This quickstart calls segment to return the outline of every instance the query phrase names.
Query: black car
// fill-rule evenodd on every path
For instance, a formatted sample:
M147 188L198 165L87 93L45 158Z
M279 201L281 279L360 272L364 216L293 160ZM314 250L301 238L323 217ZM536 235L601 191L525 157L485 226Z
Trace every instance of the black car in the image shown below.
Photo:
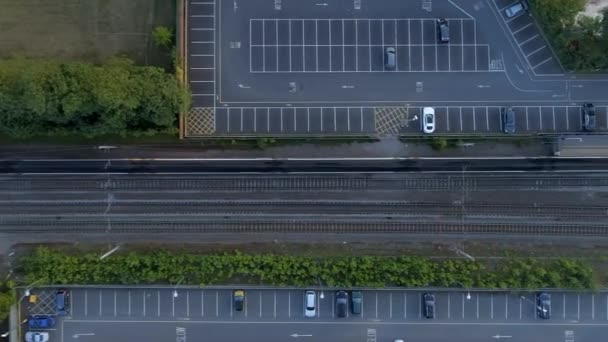
M435 298L433 294L428 293L424 293L423 296L423 311L424 317L425 317L429 319L435 318Z
M336 293L336 313L337 317L346 317L347 308L348 304L348 296L346 292L346 291L341 290Z
M242 311L244 307L245 293L243 290L235 290L233 293L233 299L236 312L237 311Z
M503 126L503 129L504 133L511 134L515 133L516 129L515 120L515 113L512 107L507 107L509 108L502 108L501 114L501 118Z
M437 26L438 38L439 42L444 43L449 43L450 39L449 28L448 21L445 19L438 19L437 22L438 28Z
M357 315L361 314L362 308L362 295L360 291L353 291L351 294L351 309L353 314Z
M583 116L582 118L583 122L583 129L586 131L594 131L596 127L596 117L594 105L590 103L585 103L582 108L582 112Z
M537 310L539 318L545 319L549 319L551 315L551 295L545 292L541 292L537 294Z

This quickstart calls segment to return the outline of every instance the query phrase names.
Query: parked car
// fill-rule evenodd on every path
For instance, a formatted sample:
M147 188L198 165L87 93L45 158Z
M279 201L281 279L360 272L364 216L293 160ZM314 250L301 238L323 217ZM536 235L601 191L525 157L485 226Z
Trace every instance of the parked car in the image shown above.
M516 132L515 117L515 113L512 107L507 107L509 108L502 108L501 114L501 118L503 126L503 131L508 134L512 134Z
M442 18L443 19L438 19L437 22L438 28L437 26L438 38L439 42L444 43L448 43L450 40L449 27L448 22L447 20Z
M541 292L537 294L537 309L539 318L545 319L549 319L551 316L551 295L545 292Z
M306 291L304 298L304 311L305 317L311 318L316 316L316 295L315 291Z
M233 296L234 306L236 311L242 311L244 307L245 293L243 290L236 290L233 292Z
M341 290L336 293L336 313L337 317L345 317L346 315L348 304L348 296L346 292L346 291Z
M395 47L386 47L385 52L385 69L388 70L395 70L396 66L396 51Z
M30 315L28 319L28 325L30 329L46 329L51 328L55 326L55 321L54 317L45 315Z
M430 107L424 107L423 110L422 126L423 132L429 134L434 132L435 128L435 113L434 108Z
M583 129L586 131L594 131L596 128L596 117L595 108L593 104L591 103L584 103L582 109L583 119Z
M49 333L47 332L37 332L28 331L25 335L25 341L28 342L48 342L49 340Z
M359 291L352 291L351 296L351 307L352 313L356 315L360 315L362 310L362 293Z
M524 1L520 1L510 6L506 9L505 10L505 14L508 18L512 18L523 13L527 11L528 7L527 3Z
M56 292L55 301L55 308L58 315L64 315L68 314L69 310L70 301L69 300L69 292L65 290L59 290Z
M431 319L435 317L435 298L433 294L428 293L424 293L423 296L423 312L425 318Z

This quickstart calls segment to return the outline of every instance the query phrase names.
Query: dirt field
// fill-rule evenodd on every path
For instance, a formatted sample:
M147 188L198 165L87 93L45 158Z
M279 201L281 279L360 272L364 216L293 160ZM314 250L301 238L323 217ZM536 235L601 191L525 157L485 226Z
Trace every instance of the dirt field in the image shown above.
M139 64L165 65L168 61L167 52L155 49L150 35L154 27L160 25L175 27L175 0L0 0L0 1L0 58L19 56L36 57L50 57L66 60L80 60L92 62L99 62L116 55L122 55L133 59Z

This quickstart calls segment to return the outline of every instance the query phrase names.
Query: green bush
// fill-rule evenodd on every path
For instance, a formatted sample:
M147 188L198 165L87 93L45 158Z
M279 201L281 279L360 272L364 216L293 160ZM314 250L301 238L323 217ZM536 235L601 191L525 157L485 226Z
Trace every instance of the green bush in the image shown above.
M0 323L5 320L8 316L10 312L10 308L15 302L15 295L13 290L14 284L11 280L6 282L0 282Z
M542 261L531 259L522 259L505 261L491 268L482 263L465 260L434 261L427 258L409 256L389 257L378 256L319 258L266 254L244 254L240 253L213 255L172 254L163 251L150 254L136 254L116 255L100 261L97 254L88 254L80 256L68 255L42 247L22 260L27 280L46 278L51 284L143 284L176 283L183 278L183 283L201 285L234 283L305 286L317 284L319 280L328 286L345 287L361 286L370 287L395 286L412 287L438 286L443 287L510 288L594 288L593 273L590 267L577 261L568 260Z
M78 134L90 137L109 135L142 135L175 131L178 110L189 106L189 94L179 83L175 77L165 73L160 68L135 66L132 61L120 58L99 66L78 62L64 63L55 61L26 59L13 59L0 61L0 133L17 138L29 137L35 135L59 135Z
M158 26L153 29L152 35L154 43L157 47L168 49L172 47L174 43L174 34L172 29L168 27L164 26Z

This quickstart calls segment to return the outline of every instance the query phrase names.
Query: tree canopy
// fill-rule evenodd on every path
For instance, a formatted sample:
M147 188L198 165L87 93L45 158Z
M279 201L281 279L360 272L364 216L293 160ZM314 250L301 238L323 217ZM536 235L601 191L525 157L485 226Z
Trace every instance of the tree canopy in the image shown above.
M189 94L180 84L175 77L156 67L136 66L132 61L122 58L116 58L103 65L95 65L78 62L63 62L35 59L13 59L0 61L0 132L11 137L26 137L34 135L79 134L92 137L106 135L122 135L167 132L176 131L177 112L189 105Z

